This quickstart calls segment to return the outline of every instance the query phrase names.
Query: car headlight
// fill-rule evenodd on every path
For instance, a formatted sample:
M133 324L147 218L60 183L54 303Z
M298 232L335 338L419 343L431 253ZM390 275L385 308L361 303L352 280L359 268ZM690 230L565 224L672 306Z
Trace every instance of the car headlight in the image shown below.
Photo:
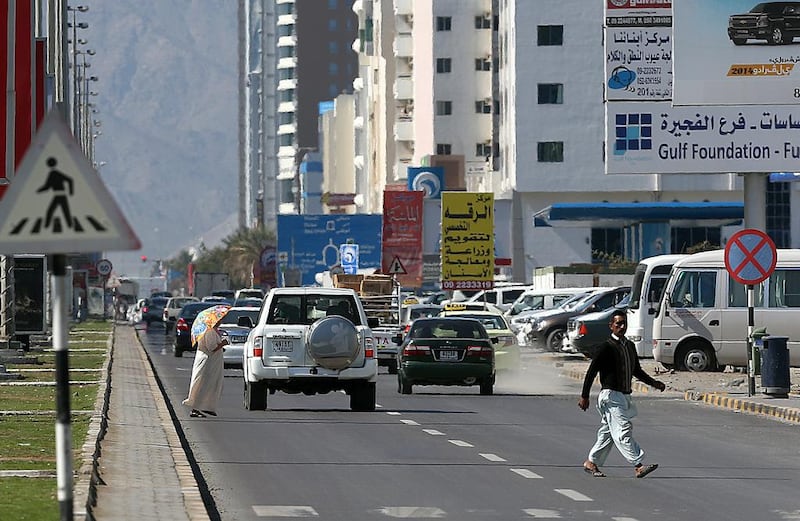
M636 335L632 336L628 336L628 339L632 341L633 342L638 342L642 340L642 336Z
M541 331L545 329L547 324L546 321L543 321L537 320L532 322L532 327L537 331Z

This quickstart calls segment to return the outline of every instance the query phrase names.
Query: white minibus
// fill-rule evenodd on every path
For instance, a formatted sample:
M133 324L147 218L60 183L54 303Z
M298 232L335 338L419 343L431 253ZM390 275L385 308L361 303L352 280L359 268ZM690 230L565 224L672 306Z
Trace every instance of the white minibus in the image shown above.
M747 336L748 316L746 287L731 278L724 265L724 249L693 254L675 263L660 303L653 325L653 354L655 359L666 367L696 371L722 370L727 365L747 367ZM800 249L777 250L777 267L768 279L754 286L754 326L765 327L768 335L787 336L791 367L800 367Z
M631 293L627 313L628 326L626 336L634 343L639 358L653 358L652 332L654 316L666 282L675 262L688 256L687 254L665 254L642 259L635 270L631 287Z

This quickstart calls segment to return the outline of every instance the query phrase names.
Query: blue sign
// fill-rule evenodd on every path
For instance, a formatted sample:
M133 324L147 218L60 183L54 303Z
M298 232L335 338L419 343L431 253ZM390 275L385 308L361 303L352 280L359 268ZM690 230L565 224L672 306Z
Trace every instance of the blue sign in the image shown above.
M444 174L444 167L407 167L408 189L412 191L424 191L424 199L441 199L441 192L445 189Z
M341 264L340 245L358 245L358 267L362 269L381 268L381 242L382 216L377 214L332 215L277 215L277 246L280 268L298 268L301 272L301 284L310 286L317 284L315 275Z
M359 264L359 248L358 244L341 244L339 250L342 270L343 269L345 274L355 274L358 272Z

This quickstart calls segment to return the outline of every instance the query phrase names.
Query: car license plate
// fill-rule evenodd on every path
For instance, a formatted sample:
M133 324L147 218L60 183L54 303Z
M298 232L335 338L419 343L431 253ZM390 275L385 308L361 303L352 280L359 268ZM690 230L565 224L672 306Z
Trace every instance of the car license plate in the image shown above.
M458 351L446 350L439 353L439 359L442 361L457 361L459 357L458 356Z
M246 342L247 338L247 336L231 336L231 342L234 343L242 343Z
M273 349L278 352L293 352L293 341L289 340L273 340Z

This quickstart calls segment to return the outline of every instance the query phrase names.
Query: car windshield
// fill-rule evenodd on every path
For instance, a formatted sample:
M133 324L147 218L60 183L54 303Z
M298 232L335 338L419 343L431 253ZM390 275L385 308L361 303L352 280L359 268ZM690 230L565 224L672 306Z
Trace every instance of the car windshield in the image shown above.
M579 307L584 301L589 299L593 295L590 293L582 293L574 296L563 301L559 306L561 308L565 310L570 311L574 309L578 309Z
M225 325L236 325L238 321L239 317L246 316L250 318L253 323L257 321L260 309L254 309L244 310L232 309L224 316L220 322L220 324Z

